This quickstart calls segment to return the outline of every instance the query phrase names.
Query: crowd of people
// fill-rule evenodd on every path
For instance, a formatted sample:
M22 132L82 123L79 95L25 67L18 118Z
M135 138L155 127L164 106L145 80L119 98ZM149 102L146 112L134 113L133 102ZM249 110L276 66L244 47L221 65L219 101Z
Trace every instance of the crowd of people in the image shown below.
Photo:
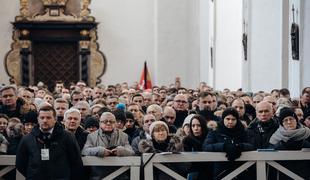
M216 91L202 81L196 89L188 89L180 86L180 81L168 86L153 86L152 89L141 90L136 82L131 87L126 82L114 85L105 86L101 84L89 88L85 82L80 81L67 87L62 81L56 81L54 90L49 91L41 81L37 86L17 86L13 84L1 87L0 92L0 154L16 155L16 168L28 179L100 179L114 171L115 167L105 168L99 167L83 167L82 156L95 156L99 157L118 156L139 156L144 153L173 152L171 153L204 151L211 152L225 152L228 162L179 163L165 164L185 177L190 176L195 179L220 179L234 170L241 163L234 161L241 156L242 152L260 149L289 150L299 150L310 147L310 87L305 87L302 91L300 97L291 98L289 89L275 89L270 92L244 92L240 89L236 91L225 89L221 91ZM305 161L280 163L293 171L304 178L310 177L307 169L309 162ZM170 179L167 175L156 169L154 173L154 179ZM268 176L272 178L280 177L285 180L284 175L270 169ZM250 174L255 172L250 169L236 177L244 180ZM14 179L14 173L9 173L3 178L8 179ZM128 179L129 175L125 173L119 179Z

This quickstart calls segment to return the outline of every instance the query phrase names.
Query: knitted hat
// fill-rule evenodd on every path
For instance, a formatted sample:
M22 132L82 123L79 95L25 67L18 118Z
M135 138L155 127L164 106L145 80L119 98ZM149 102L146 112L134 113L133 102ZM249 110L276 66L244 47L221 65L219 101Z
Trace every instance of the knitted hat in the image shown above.
M182 128L186 125L188 124L189 126L191 119L196 115L194 114L190 114L184 119L183 123Z
M304 119L305 119L310 116L310 109L308 111L307 109L304 113L304 117L303 115Z
M237 110L235 108L229 107L225 109L222 114L222 120L224 120L226 116L230 115L234 116L237 120L239 119L239 115Z
M37 124L38 122L37 118L38 116L37 112L33 111L31 111L27 112L24 116L24 118L22 122L25 124L26 123L32 123Z
M116 105L116 109L119 109L125 111L126 107L125 104L121 103L120 103Z
M149 128L150 134L151 136L153 133L154 128L161 125L165 127L167 131L168 135L169 134L169 130L168 126L165 122L161 121L156 121L152 123Z
M285 107L281 109L279 118L279 122L282 126L283 125L283 121L286 117L290 117L290 116L295 118L296 122L298 119L298 117L297 116L292 109Z
M97 119L93 117L90 116L85 119L84 128L86 129L91 127L95 127L99 128L99 123Z

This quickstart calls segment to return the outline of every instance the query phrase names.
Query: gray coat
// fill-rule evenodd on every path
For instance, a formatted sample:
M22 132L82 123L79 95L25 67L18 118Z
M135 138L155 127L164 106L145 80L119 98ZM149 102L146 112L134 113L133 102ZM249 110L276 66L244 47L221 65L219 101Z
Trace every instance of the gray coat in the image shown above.
M116 148L118 152L117 156L129 156L134 155L134 150L133 152L132 148L129 143L127 134L117 129L116 130L115 128L110 137L107 134L103 133L101 128L96 131L88 135L87 140L82 151L82 155L103 157L104 155L104 149L112 148Z

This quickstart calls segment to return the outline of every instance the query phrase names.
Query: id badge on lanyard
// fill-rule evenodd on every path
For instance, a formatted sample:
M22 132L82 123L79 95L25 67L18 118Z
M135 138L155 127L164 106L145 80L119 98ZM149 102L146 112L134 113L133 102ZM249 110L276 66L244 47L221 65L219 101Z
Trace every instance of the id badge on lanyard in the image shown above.
M44 161L51 159L50 158L49 153L49 149L47 148L45 148L45 145L43 149L41 149L41 160Z

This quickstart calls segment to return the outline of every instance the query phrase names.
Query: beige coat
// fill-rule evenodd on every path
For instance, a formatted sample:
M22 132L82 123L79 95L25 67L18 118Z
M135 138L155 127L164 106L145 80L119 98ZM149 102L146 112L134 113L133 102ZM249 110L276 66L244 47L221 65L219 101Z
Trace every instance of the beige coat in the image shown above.
M116 130L115 128L110 137L107 134L103 133L101 128L96 131L88 135L87 140L82 151L82 155L103 157L105 148L109 148L114 147L117 149L117 156L130 156L134 155L134 152L132 148L129 143L127 134L117 129Z

